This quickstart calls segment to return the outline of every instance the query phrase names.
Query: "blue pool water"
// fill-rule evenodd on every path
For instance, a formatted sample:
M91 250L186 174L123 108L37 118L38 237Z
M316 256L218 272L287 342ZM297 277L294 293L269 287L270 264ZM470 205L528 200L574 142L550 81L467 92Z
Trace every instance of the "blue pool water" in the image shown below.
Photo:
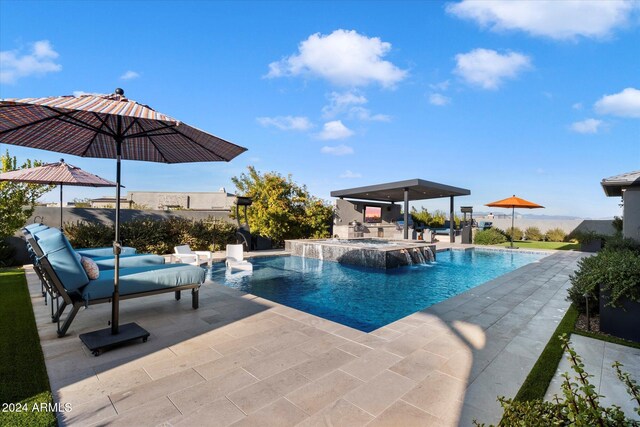
M436 263L423 266L408 266L385 271L341 264L335 262L291 256L259 258L251 260L254 265L254 273L239 272L227 273L222 265L214 265L211 275L215 282L246 292L367 332L371 331L415 312L442 301L543 257L542 254L471 250L467 251L450 251L438 253Z

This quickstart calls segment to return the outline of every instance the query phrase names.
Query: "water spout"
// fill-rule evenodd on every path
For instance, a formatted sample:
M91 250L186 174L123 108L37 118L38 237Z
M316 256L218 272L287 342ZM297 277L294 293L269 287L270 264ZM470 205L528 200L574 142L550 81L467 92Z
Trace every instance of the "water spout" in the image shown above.
M436 261L435 260L435 255L433 252L433 251L430 246L427 246L425 249L426 257L427 261L432 262Z
M413 261L413 260L408 250L404 249L403 249L399 252L402 253L403 253L407 262L407 265L411 266L414 264Z
M415 248L414 248L413 252L415 253L418 261L418 264L422 265L426 265L427 263L427 262L424 256L420 250L421 249Z

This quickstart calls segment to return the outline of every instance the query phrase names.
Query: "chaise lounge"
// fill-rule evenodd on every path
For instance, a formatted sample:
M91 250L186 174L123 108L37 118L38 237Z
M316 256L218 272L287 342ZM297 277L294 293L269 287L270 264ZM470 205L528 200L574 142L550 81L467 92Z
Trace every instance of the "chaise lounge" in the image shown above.
M111 302L113 291L114 269L100 270L98 278L91 280L78 260L68 240L60 230L48 229L53 231L45 233L41 232L28 236L28 241L38 262L43 277L61 298L63 302L53 317L53 321L58 323L58 337L65 336L80 307ZM192 308L198 309L198 291L205 279L205 272L203 268L182 264L159 264L133 267L124 267L120 269L119 282L120 296L121 300L147 296L163 293L174 292L176 300L180 300L181 290L192 290ZM67 306L72 306L71 311L60 326L61 316ZM120 260L125 260L130 257L125 257Z

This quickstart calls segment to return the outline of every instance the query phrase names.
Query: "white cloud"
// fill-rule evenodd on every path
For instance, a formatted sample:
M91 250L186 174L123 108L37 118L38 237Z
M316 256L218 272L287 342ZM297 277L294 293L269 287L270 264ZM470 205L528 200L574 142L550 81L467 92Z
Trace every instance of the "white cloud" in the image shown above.
M340 178L351 179L361 178L363 176L359 173L357 173L350 171L352 170L347 170L339 176Z
M0 52L0 83L11 84L15 83L21 78L33 75L42 76L48 73L62 71L62 66L55 62L59 55L48 40L42 40L36 42L31 45L30 53L23 54L18 50L9 50Z
M340 156L352 154L354 153L354 151L352 147L345 145L339 145L337 146L323 146L321 149L321 153L326 154L334 155L336 156Z
M451 3L446 6L447 12L460 18L474 21L481 26L495 31L514 30L520 30L535 36L540 36L555 39L571 39L579 36L591 38L601 38L609 36L616 27L623 26L628 22L633 10L639 4L635 1L616 0L598 1L570 0L507 1L493 0L464 0L457 3Z
M444 106L450 104L451 100L451 98L450 98L438 93L433 93L429 95L429 102L433 105L440 106Z
M640 90L629 87L618 93L604 96L595 103L595 110L600 114L605 114L626 117L640 118Z
M385 87L392 87L404 79L408 73L382 58L391 50L391 44L376 37L369 38L354 31L338 29L328 35L323 35L319 33L313 34L299 44L297 53L276 62L269 63L269 71L266 77L271 78L286 76L308 75L323 78L336 85L349 86L364 86L375 82Z
M586 134L593 134L598 133L604 123L600 120L590 118L582 121L572 123L570 127L572 131L579 133Z
M341 120L336 120L325 123L321 132L317 135L319 139L326 140L334 140L347 138L353 135L355 133L343 124Z
M450 80L447 80L433 84L429 84L429 86L432 90L442 92L440 91L445 91L449 88L450 84Z
M84 95L104 95L102 94L101 94L93 92L77 91L73 91L72 94L76 97L78 97Z
M323 117L329 119L341 114L345 114L351 119L355 119L363 121L390 121L390 116L383 114L374 114L368 109L361 106L368 103L368 99L362 94L355 90L351 90L342 93L336 92L332 92L328 95L330 103L322 108Z
M130 70L129 70L120 76L120 79L125 80L131 80L140 77L140 74L137 72Z
M332 92L328 95L329 101L329 105L323 106L322 111L323 117L328 118L332 118L339 114L346 112L352 105L361 105L365 104L369 101L365 96L354 90L350 90L342 93L336 92Z
M531 67L531 62L530 57L520 53L512 52L501 54L494 50L479 48L463 54L457 54L455 58L457 63L454 73L461 77L470 84L476 86L486 89L497 89L505 79L514 78L521 72Z
M366 108L362 107L352 107L349 111L348 118L355 119L363 121L376 121L387 122L391 121L391 116L384 114L372 114L370 110Z
M281 130L285 130L304 131L311 129L313 125L307 117L301 116L278 116L276 117L259 117L256 119L258 123L265 127L273 126Z
M574 103L572 106L572 108L579 111L582 110L583 106L583 104L579 102L578 103Z

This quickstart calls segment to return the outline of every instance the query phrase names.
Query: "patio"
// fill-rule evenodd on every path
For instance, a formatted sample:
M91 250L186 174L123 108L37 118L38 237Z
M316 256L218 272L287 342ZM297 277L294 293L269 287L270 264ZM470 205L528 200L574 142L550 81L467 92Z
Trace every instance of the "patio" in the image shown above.
M72 404L73 410L59 415L60 425L108 424L113 425L279 425L471 425L474 418L484 422L498 422L500 415L497 395L514 396L570 303L565 300L568 278L582 254L574 252L555 252L540 261L528 265L425 310L406 317L368 334L249 294L245 294L209 281L200 290L200 309L192 310L190 304L164 295L123 302L120 316L126 321L134 320L152 333L148 343L131 345L93 358L76 335L105 326L110 316L110 306L94 306L78 315L68 336L58 340L48 307L43 304L37 277L29 266L26 271L50 381L56 402Z

